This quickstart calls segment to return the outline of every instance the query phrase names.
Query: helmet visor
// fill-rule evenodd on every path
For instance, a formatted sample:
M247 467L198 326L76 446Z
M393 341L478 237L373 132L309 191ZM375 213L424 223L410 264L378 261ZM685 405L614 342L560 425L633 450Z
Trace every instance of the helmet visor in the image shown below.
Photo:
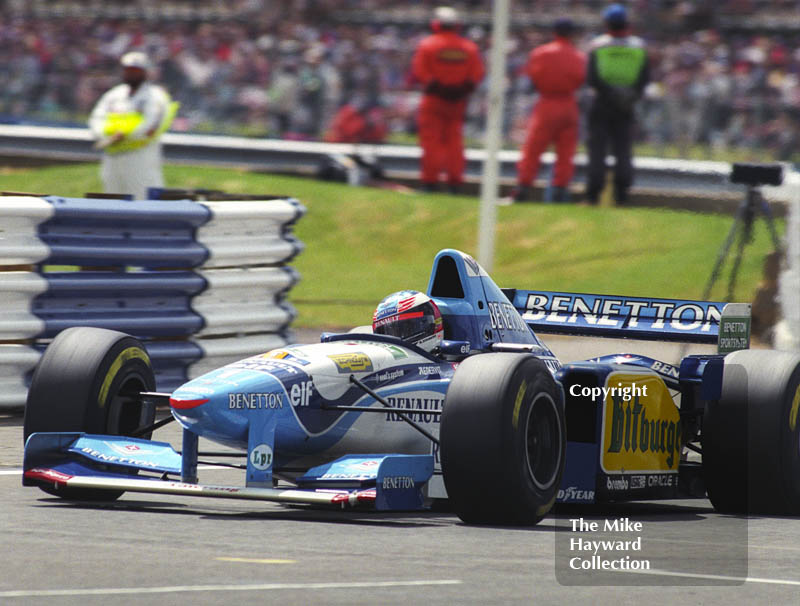
M383 334L400 338L405 340L414 341L419 338L433 334L435 330L435 320L432 314L427 314L421 311L412 311L387 318L383 324L379 322L375 331L379 334Z

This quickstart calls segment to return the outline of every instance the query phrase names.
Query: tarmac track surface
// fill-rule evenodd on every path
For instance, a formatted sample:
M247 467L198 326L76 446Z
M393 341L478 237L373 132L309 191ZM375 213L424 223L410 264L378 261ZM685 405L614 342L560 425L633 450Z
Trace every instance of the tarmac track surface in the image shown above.
M0 418L0 489L4 497L0 512L1 560L0 604L225 604L234 601L253 604L554 604L710 604L795 603L800 589L800 521L775 517L740 518L716 514L706 499L561 508L535 528L470 527L448 512L383 514L318 510L241 501L133 494L129 493L113 503L75 504L20 485L22 438L21 417ZM649 559L650 574L569 569L571 557L591 560L591 552L576 551L573 539L638 539L642 550L601 553ZM237 485L243 483L242 471L201 469L201 481ZM645 350L626 347L610 351L649 351L651 356L670 361L675 351L653 352L652 344ZM172 424L160 431L159 438L179 444L179 429ZM641 526L640 530L602 529L622 518ZM572 531L579 518L600 528L595 534ZM581 345L582 356L556 351L567 360L598 355Z

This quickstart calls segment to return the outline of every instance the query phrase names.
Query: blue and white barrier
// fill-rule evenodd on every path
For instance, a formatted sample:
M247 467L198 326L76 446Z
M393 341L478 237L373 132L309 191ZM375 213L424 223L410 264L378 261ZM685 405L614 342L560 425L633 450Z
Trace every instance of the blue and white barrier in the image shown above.
M287 330L296 313L285 297L300 276L287 264L304 246L292 235L292 225L306 212L302 204L291 198L214 202L150 200L138 201L21 196L1 196L0 201L0 339L0 410L24 407L30 375L47 343L64 328L80 325L116 329L142 338L153 361L159 391L168 391L209 369L287 344Z

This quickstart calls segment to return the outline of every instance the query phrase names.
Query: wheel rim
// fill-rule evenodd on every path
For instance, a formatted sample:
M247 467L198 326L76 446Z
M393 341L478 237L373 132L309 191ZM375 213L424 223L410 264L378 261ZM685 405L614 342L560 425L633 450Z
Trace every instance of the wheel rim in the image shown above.
M535 398L529 409L527 418L525 440L526 459L529 476L537 488L541 490L549 489L556 481L561 464L562 448L562 435L558 412L555 401L547 394L542 393Z
M138 400L138 393L147 390L145 378L136 373L125 378L119 389L111 398L109 409L109 418L107 430L113 435L129 435L141 426L142 408Z

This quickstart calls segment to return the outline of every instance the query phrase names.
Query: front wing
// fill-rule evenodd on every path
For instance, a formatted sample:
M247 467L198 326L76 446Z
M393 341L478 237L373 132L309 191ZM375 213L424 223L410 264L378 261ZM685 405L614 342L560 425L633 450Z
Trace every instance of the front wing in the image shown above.
M24 484L60 489L106 490L175 495L268 501L294 504L350 506L365 505L374 505L376 498L376 488L355 490L310 490L249 487L237 487L221 485L205 485L150 478L120 477L95 475L89 468L78 469L74 466L66 467L57 465L53 467L39 467L26 470L24 474Z
M25 447L23 485L47 488L57 493L66 489L70 498L80 499L80 490L100 490L254 500L319 506L364 507L382 511L422 509L424 505L423 488L433 473L433 456L388 454L348 455L330 463L312 468L298 480L300 487L290 488L199 484L170 478L181 473L181 457L169 444L119 436L109 436L75 433L37 433L30 436Z

